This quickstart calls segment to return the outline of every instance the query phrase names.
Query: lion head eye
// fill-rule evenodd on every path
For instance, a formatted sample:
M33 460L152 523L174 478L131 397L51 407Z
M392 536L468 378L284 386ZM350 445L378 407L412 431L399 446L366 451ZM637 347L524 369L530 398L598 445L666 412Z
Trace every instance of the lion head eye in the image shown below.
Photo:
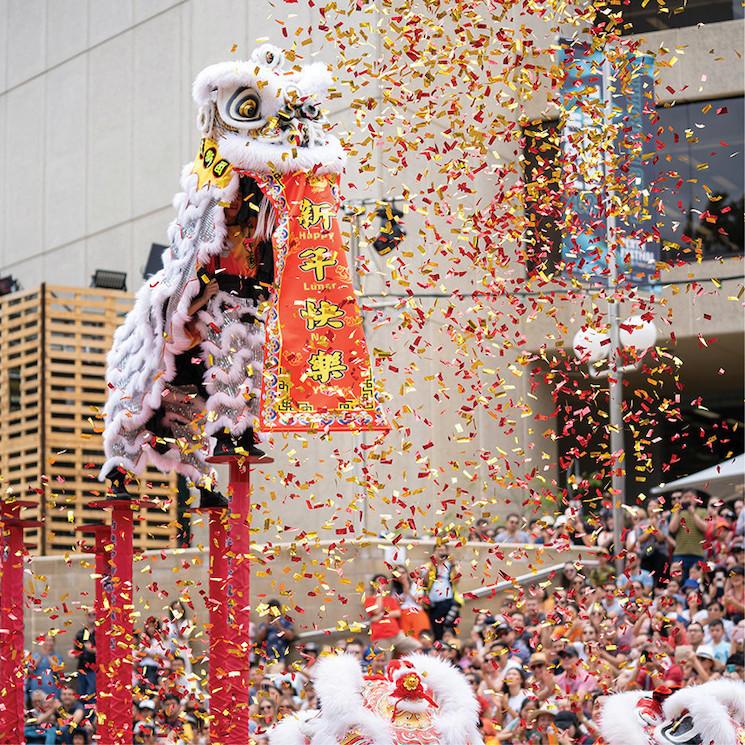
M231 119L237 122L249 122L254 121L260 118L261 108L261 99L258 93L251 88L238 88L229 98L225 107L227 116Z
M305 118L312 121L316 120L320 117L321 111L319 107L313 103L307 102L302 105L302 113Z
M686 713L673 721L660 727L659 731L662 738L662 742L678 745L702 745L702 738L691 715Z
M256 114L258 110L259 106L257 100L253 98L249 98L240 105L238 109L238 113L245 118L253 118Z

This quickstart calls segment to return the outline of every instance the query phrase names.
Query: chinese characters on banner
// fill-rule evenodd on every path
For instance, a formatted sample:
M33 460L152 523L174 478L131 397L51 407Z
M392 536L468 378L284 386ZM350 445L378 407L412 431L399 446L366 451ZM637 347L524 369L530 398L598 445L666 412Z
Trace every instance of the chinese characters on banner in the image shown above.
M357 430L389 430L376 398L369 355L359 307L355 296L337 217L339 202L336 188L337 176L298 172L287 174L251 174L278 212L279 224L274 236L276 293L267 313L267 338L261 411L262 428L268 431Z
M562 260L573 277L587 283L606 283L608 276L607 220L606 207L614 189L625 207L614 225L618 245L617 256L618 273L632 284L648 285L655 274L659 253L659 242L652 237L653 221L649 212L654 146L652 132L655 107L653 71L654 59L649 55L640 55L628 49L614 49L608 60L603 52L581 42L563 42L558 61L566 74L561 92L561 101L564 124L561 137L566 217L562 233ZM607 124L613 125L616 134L612 154L605 154L603 147L604 130Z

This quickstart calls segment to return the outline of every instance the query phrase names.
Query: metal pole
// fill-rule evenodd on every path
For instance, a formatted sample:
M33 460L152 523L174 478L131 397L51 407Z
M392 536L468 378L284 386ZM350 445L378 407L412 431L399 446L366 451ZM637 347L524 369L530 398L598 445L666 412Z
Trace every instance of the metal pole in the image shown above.
M355 210L351 227L350 254L350 272L355 293L360 304L360 313L362 320L362 325L363 338L367 338L367 333L364 313L361 307L361 301L363 296L360 278L357 267L360 250L360 242L361 214ZM365 461L365 448L366 440L364 431L359 433L360 441L359 452L360 464L355 466L359 488L364 489L365 477L364 471ZM368 520L367 498L363 493L361 501L361 520L363 533L367 534Z
M614 550L616 555L615 564L617 576L622 575L624 568L624 560L621 554L623 522L624 518L623 506L625 502L625 469L623 415L623 374L620 363L618 302L608 301L608 312L610 327L611 349L609 360L609 373L608 377L609 393L609 404L610 448L612 460L612 476L611 481L613 496L613 515L614 521L613 532Z
M608 305L608 316L610 343L608 375L609 397L609 444L612 466L611 485L612 489L613 535L616 573L619 577L624 569L624 561L621 555L622 545L623 506L625 502L625 468L624 455L622 365L620 357L618 284L616 219L612 209L611 190L609 180L609 172L612 166L611 152L611 144L607 136L605 140L604 177L607 257L609 270ZM613 120L613 106L610 88L612 75L609 61L606 55L603 60L603 73L602 77L605 125L606 134Z

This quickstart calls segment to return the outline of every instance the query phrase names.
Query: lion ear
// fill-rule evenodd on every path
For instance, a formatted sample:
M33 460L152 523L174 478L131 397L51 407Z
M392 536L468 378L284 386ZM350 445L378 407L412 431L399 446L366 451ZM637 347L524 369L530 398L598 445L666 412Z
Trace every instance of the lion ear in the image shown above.
M209 137L212 131L214 120L214 104L207 104L199 107L196 120L197 128L204 137Z
M321 98L325 97L330 87L332 87L334 81L330 68L325 64L320 62L316 62L309 65L304 66L299 70L294 79L296 84L303 95L315 95Z
M252 52L250 60L254 63L273 70L281 70L285 62L285 54L281 49L271 44L263 44Z

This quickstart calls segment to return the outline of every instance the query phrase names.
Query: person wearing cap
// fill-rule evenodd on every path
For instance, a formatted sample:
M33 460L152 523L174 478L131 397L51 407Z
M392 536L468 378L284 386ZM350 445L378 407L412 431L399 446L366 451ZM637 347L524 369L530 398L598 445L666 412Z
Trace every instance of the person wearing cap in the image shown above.
M725 670L724 677L736 680L742 680L745 673L745 656L741 650L730 655L727 660Z
M530 684L533 693L540 702L543 702L554 698L560 691L556 683L554 675L549 665L548 658L546 654L542 652L536 652L531 655L527 666L532 674Z
M156 708L155 700L151 699L144 699L139 702L137 706L138 710L145 713L146 715L151 716L154 712Z
M743 538L738 536L738 537L733 538L725 555L724 560L726 568L730 571L737 566L745 566L745 546L743 543Z
M532 718L526 733L525 741L533 745L558 745L558 732L555 726L555 717L558 712L557 707L551 703L544 703L540 707L531 713Z
M703 644L698 647L695 651L690 653L689 658L697 683L704 683L711 679L715 671L715 660L713 651L709 645Z
M569 644L563 649L556 653L562 665L563 671L556 679L556 684L563 693L569 695L574 695L580 698L584 698L593 692L597 687L597 679L586 670L580 662L578 650L573 645Z
M580 722L577 716L574 712L566 710L560 710L554 718L554 725L559 732L558 745L589 745L595 740L582 731Z
M157 730L155 724L151 721L141 721L136 723L133 730L134 742L138 745L156 745L158 742Z

